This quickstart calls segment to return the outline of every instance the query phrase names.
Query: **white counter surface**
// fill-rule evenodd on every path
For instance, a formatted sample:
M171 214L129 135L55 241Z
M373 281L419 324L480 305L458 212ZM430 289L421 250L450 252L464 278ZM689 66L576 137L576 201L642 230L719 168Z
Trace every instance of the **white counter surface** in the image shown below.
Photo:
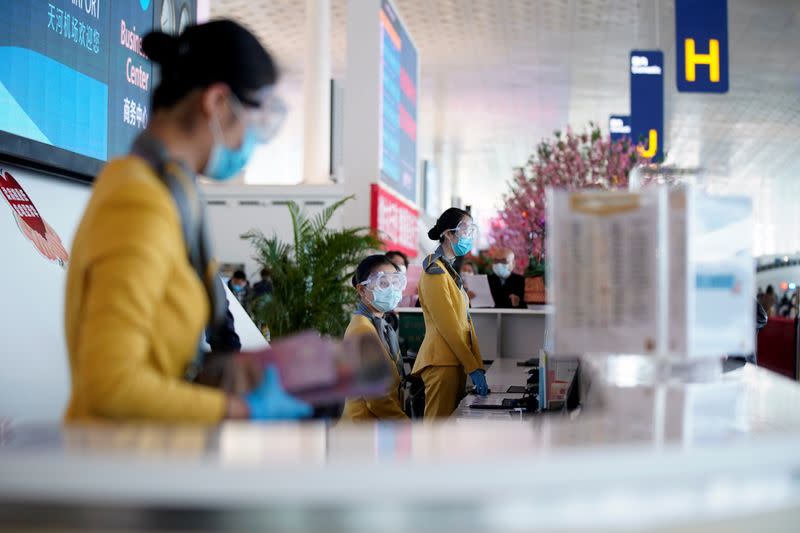
M39 511L54 505L59 509L108 507L127 510L177 509L224 513L204 526L211 530L230 530L288 526L301 530L356 531L399 530L417 531L525 529L534 523L541 531L578 527L618 531L630 527L699 523L761 513L780 513L793 519L800 517L800 408L800 386L768 371L749 366L728 374L722 383L671 387L683 400L651 408L641 398L572 420L552 416L505 422L459 420L445 424L384 424L330 427L324 423L282 424L227 423L217 428L138 426L61 427L56 425L0 425L0 524L16 524L14 528L61 515ZM703 389L706 397L733 387L741 394L743 409L735 410L709 402L689 403L689 390Z

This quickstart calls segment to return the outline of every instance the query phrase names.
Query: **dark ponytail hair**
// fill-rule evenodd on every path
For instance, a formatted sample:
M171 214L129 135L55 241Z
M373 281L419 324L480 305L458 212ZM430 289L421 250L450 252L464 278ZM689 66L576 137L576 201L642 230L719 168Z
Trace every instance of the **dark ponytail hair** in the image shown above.
M249 30L231 20L220 19L203 24L190 26L178 37L156 31L146 34L141 43L142 52L160 68L160 82L153 92L152 111L172 107L194 90L205 88L216 82L226 83L237 98L246 106L257 107L261 104L251 97L254 92L277 83L278 69L269 53Z
M428 238L433 241L443 242L444 239L443 234L447 231L453 229L458 226L458 225L464 217L472 217L469 213L459 208L451 207L443 212L441 216L437 220L435 225L428 233Z
M399 272L399 268L385 255L381 254L375 254L367 257L359 263L352 278L352 285L355 287L367 280L372 273L378 268L382 266L390 266Z

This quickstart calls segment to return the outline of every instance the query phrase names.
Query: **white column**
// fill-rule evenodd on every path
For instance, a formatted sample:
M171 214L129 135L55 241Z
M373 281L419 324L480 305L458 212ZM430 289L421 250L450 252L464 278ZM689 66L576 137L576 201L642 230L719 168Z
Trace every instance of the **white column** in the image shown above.
M378 181L380 164L381 100L381 49L380 0L347 0L347 55L344 102L343 145L344 169L344 187L346 195L355 195L355 200L349 202L343 213L343 223L345 227L362 227L370 225L370 185Z
M304 68L304 142L303 165L303 184L329 184L330 138L330 81L331 75L330 0L306 0L306 26L305 30L306 54Z

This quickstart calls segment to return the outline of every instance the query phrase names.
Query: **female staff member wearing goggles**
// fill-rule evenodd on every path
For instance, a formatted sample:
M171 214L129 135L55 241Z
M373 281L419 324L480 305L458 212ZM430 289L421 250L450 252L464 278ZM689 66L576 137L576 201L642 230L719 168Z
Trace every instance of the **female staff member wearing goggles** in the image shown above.
M488 393L479 346L469 314L469 299L464 289L462 279L453 267L456 257L465 255L472 249L477 227L468 213L456 208L450 208L443 213L428 234L429 239L441 242L439 248L422 262L424 270L419 283L419 298L425 321L426 333L414 365L413 374L421 377L425 385L425 418L449 417L456 408L465 391L466 375L470 376L479 394L484 395Z
M366 258L358 266L352 280L353 285L359 295L359 303L345 334L345 338L367 334L376 335L382 342L386 355L394 370L392 382L387 393L379 398L365 398L347 399L341 420L356 422L383 419L408 419L402 408L401 381L405 375L396 332L384 319L385 314L395 309L400 301L407 282L405 274L385 255L374 255Z
M286 419L311 415L311 408L285 393L274 369L268 370L260 387L247 395L238 397L184 380L185 369L197 357L199 340L207 323L217 324L226 299L207 248L201 206L197 196L196 173L218 180L228 179L243 169L257 144L268 142L280 124L284 109L270 92L278 73L269 54L249 31L231 21L221 20L188 28L179 38L156 32L144 37L142 51L160 66L161 82L154 92L150 125L134 144L132 154L109 162L95 181L93 192L74 240L66 291L66 333L73 389L65 418L70 421L105 419L215 423L225 418Z

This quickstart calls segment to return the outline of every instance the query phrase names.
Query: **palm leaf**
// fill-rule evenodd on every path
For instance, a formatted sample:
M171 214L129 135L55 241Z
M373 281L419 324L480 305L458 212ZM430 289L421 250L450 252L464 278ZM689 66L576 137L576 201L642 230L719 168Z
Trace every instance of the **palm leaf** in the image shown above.
M321 232L327 228L327 225L337 210L347 202L355 198L355 195L350 195L326 207L313 218L312 225L313 231L317 232Z
M299 250L305 234L304 228L307 223L307 219L297 203L291 200L287 205L291 217L295 251Z
M272 298L260 300L253 307L257 323L268 326L273 337L277 338L310 328L329 335L341 336L349 321L349 314L356 301L356 294L349 282L355 267L362 258L380 246L381 242L365 228L331 229L326 226L338 210L352 198L348 197L329 206L310 219L294 201L287 204L293 224L293 245L281 241L275 236L268 238L256 229L244 234L241 238L249 240L253 248L255 261L272 271L274 290Z

